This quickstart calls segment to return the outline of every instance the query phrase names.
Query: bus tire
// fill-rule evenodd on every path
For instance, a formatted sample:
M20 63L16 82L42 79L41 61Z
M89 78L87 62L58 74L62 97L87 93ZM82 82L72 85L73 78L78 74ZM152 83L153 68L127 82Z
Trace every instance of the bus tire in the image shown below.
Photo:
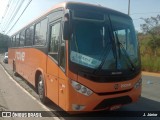
M42 103L46 104L48 101L48 99L45 95L45 89L44 80L42 74L40 74L38 78L38 82L37 89L39 97Z
M18 73L16 71L16 65L14 60L13 65L13 74L14 76L18 76Z

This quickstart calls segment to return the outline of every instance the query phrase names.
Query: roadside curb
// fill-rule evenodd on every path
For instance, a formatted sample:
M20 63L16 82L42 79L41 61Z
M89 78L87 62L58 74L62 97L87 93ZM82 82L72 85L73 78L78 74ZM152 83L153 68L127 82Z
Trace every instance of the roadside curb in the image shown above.
M160 73L155 73L142 71L142 75L150 76L159 77L160 77Z
M61 119L57 116L55 116L57 115L51 112L53 111L50 111L50 109L44 105L33 96L24 88L22 87L24 86L22 86L14 79L12 75L9 74L7 70L1 62L0 61L0 66L4 71L11 81L18 87L26 94L32 99L38 103L44 110L45 111L47 111L50 119L55 120L59 120ZM1 108L1 104L0 106ZM40 110L39 112L41 112Z

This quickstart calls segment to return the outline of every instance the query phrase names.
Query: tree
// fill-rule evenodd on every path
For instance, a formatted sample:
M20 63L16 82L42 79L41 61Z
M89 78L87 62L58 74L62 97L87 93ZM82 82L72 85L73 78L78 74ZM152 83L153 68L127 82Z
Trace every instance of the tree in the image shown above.
M140 18L143 19L145 23L140 25L141 28L144 34L149 34L150 36L150 41L148 42L148 46L150 46L150 47L154 53L154 56L157 56L157 49L160 48L160 15L155 16L157 17L144 18Z
M4 35L0 33L0 53L7 51L8 51L9 44L10 40L10 37L6 35Z

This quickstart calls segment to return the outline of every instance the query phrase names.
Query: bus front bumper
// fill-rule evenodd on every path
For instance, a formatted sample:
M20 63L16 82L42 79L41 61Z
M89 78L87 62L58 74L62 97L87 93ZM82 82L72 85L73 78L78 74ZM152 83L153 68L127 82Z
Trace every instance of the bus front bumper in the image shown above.
M110 110L114 110L119 108L124 105L132 103L138 101L141 95L141 87L140 87L137 89L134 88L129 91L122 93L107 95L99 95L95 93L94 93L90 96L85 96L81 94L77 93L77 95L71 103L69 109L70 107L69 111L79 111L84 112L95 111Z

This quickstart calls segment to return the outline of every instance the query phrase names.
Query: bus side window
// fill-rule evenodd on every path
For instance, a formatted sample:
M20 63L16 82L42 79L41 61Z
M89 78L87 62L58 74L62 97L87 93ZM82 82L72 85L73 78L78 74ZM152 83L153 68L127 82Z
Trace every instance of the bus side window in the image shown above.
M35 36L34 45L39 45L40 33L40 23L37 23L35 26Z
M35 25L35 38L34 45L38 45L39 46L40 45L41 46L46 44L46 40L47 28L48 19L47 18L43 20Z
M22 31L20 34L20 47L23 47L24 46L25 36L25 31Z
M13 39L14 37L11 38L10 47L13 47Z
M19 47L19 34L17 34L16 37L15 43L16 45L14 46Z
M12 47L15 47L15 41L16 43L15 39L16 40L15 37L16 36L13 36L12 43Z
M13 37L11 37L9 43L9 47L12 47L12 43Z
M51 30L50 37L50 44L49 55L52 57L58 62L58 48L59 40L60 26L60 22L55 23L52 27L51 25L50 32Z
M65 42L66 41L62 40L60 46L60 63L59 63L61 68L62 68L64 72L65 70L66 66L65 62L66 64L66 55L65 51L66 53L65 48Z
M26 30L26 37L25 46L32 46L33 40L34 31L34 27L32 26Z

